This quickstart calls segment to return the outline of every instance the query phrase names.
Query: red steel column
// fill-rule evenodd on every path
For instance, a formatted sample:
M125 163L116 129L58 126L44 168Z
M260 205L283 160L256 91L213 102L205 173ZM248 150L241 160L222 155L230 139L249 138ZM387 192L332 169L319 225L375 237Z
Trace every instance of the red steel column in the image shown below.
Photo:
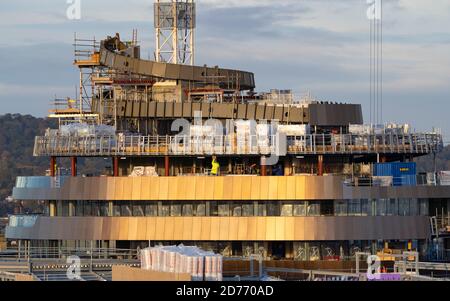
M324 158L323 155L319 155L318 158L318 176L323 176L323 162Z
M168 177L170 176L170 160L169 156L166 155L165 158L165 176Z
M76 177L77 175L77 157L71 157L71 171L72 177Z
M267 170L266 159L263 155L263 157L261 157L261 176L267 176Z
M50 159L50 175L51 177L55 177L56 175L56 157L53 157L53 155Z
M119 159L118 157L114 157L113 160L113 175L114 177L118 177L119 175Z

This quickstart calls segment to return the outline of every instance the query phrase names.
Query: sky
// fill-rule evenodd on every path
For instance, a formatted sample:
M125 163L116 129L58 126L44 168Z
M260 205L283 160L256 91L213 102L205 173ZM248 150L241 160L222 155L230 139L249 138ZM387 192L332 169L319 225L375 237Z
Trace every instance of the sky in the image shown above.
M196 64L240 69L254 72L258 91L266 91L273 88L293 90L299 97L308 92L320 100L363 104L365 120L369 121L369 86L370 23L367 17L368 0L197 0ZM130 37L134 27L138 30L144 58L154 57L153 0L81 0L81 17L78 21L67 18L68 0L0 0L0 114L17 113L45 116L54 97L75 97L78 75L73 63L73 39L75 31L79 37L100 39L118 32L124 37ZM446 142L450 142L450 0L384 0L384 61L383 122L410 123L416 130L431 131L433 127L442 129Z

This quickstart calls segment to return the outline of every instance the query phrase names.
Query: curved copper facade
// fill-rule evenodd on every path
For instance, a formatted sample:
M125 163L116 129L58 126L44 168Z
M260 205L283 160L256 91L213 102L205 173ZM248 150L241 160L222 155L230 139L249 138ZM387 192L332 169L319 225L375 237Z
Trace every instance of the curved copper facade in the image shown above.
M338 176L294 176L278 177L240 176L218 177L187 177L94 177L90 178L76 177L67 178L61 188L52 188L51 181L39 187L27 185L27 180L32 178L19 178L17 183L21 183L13 190L13 197L17 200L69 200L136 201L140 200L153 201L243 201L248 200L257 201L278 200L282 201L303 200L335 200L358 199L399 198L447 198L450 194L450 186L416 186L394 187L351 187L343 185L344 177Z
M328 241L351 240L394 240L425 239L429 237L429 222L427 217L399 217L394 217L156 217L137 218L125 217L39 217L33 227L6 227L6 237L10 239L45 240L116 240L147 241L151 240L162 241Z

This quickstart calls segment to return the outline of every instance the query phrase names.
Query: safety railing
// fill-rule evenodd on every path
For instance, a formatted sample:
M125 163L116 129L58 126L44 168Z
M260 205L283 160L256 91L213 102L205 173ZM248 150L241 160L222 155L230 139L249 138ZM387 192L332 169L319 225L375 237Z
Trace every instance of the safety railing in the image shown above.
M438 134L419 134L397 135L392 134L374 135L333 135L317 134L298 136L268 136L262 137L254 135L243 136L229 135L200 137L182 136L85 136L81 137L73 136L44 136L35 138L34 156L136 156L181 155L264 155L285 153L293 155L326 154L426 154L440 151L443 147L442 136Z

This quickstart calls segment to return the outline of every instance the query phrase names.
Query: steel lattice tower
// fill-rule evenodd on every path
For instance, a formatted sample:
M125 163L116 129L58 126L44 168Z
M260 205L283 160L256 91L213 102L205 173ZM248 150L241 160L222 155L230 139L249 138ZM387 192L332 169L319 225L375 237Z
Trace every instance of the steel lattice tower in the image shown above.
M154 7L154 23L156 34L156 61L161 62L166 62L176 64L185 64L194 65L194 56L195 52L194 41L194 32L196 24L196 17L194 0L187 0L183 1L175 0L156 0Z

